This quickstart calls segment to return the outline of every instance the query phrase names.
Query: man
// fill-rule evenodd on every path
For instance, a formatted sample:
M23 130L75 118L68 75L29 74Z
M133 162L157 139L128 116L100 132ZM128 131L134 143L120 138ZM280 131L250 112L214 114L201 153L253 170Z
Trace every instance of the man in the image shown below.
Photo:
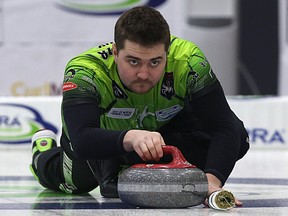
M209 183L209 194L222 188L230 174L237 160L243 157L249 148L248 135L242 123L229 108L221 86L204 55L194 43L170 35L169 26L160 13L156 10L145 6L140 6L129 10L120 16L115 26L114 38L115 42L101 45L93 48L73 58L67 65L65 73L63 88L62 117L63 129L60 143L62 147L56 147L55 136L51 131L43 130L36 133L32 138L33 148L33 156L31 170L38 181L45 187L70 193L82 193L91 191L99 185L101 194L105 197L117 197L117 178L122 165L129 165L146 161L162 162L169 159L163 157L162 146L167 144L176 146L180 149L187 160L205 172ZM236 204L242 204L238 200Z

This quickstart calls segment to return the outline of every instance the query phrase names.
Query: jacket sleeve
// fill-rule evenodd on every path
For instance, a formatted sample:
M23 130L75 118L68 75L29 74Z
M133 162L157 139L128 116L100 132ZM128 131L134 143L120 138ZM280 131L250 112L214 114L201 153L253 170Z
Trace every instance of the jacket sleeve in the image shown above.
M238 132L236 123L234 118L233 113L230 108L225 97L223 90L219 82L217 81L212 85L205 88L196 94L191 96L190 101L192 107L195 114L199 119L206 129L207 128L212 137L211 140L208 151L206 165L204 172L213 174L224 184L231 172L238 158L238 154L240 147L240 136Z
M127 131L121 131L101 129L100 126L100 112L98 104L95 100L87 99L79 99L74 98L67 101L63 102L62 106L62 110L63 120L65 122L67 137L69 137L71 143L71 147L75 157L86 160L92 160L107 159L119 156L125 153L123 146L123 139Z

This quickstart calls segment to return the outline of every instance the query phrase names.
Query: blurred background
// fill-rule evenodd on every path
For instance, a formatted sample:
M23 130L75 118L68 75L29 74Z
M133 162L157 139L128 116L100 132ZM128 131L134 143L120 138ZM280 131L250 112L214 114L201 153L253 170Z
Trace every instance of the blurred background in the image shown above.
M0 96L42 96L61 95L61 85L64 68L68 60L79 53L93 46L103 43L113 41L113 28L119 14L131 7L144 4L152 6L160 10L170 24L172 34L188 39L199 45L212 65L222 84L227 95L282 95L288 93L284 80L286 71L288 67L287 42L287 0L198 0L140 0L136 1L118 0L18 0L0 0L0 62L2 79L0 79Z
M62 88L62 82L65 66L70 59L82 52L94 46L104 43L113 41L113 31L114 25L120 14L132 7L140 5L148 5L154 7L162 13L170 25L172 34L193 41L202 49L211 64L223 87L232 108L244 122L249 133L253 146L288 147L288 117L286 111L288 107L288 72L288 0L112 0L0 0L0 60L1 72L0 87L0 143L0 147L12 144L29 144L32 134L37 130L44 127L52 130L59 136L61 129L61 115L60 111Z

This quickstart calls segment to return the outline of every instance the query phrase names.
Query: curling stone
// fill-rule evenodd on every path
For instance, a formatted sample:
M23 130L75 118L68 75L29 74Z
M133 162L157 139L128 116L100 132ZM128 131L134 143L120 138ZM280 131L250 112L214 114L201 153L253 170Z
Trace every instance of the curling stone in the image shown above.
M195 206L204 202L208 192L208 182L205 173L187 161L177 147L165 145L163 149L164 154L172 154L172 162L165 164L136 164L125 170L120 175L118 181L118 191L119 197L123 203L133 206L149 208L181 208Z

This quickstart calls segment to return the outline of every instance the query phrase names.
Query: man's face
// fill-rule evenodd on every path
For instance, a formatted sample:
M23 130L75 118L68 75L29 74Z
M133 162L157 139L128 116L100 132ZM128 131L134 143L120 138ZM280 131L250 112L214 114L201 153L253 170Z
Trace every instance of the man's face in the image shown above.
M117 52L115 43L113 47L113 51L118 69L119 76L124 85L130 90L135 93L143 94L146 93L158 83L164 71L166 64L166 52L163 43L150 47L144 47L136 43L126 40L124 43L124 48Z

